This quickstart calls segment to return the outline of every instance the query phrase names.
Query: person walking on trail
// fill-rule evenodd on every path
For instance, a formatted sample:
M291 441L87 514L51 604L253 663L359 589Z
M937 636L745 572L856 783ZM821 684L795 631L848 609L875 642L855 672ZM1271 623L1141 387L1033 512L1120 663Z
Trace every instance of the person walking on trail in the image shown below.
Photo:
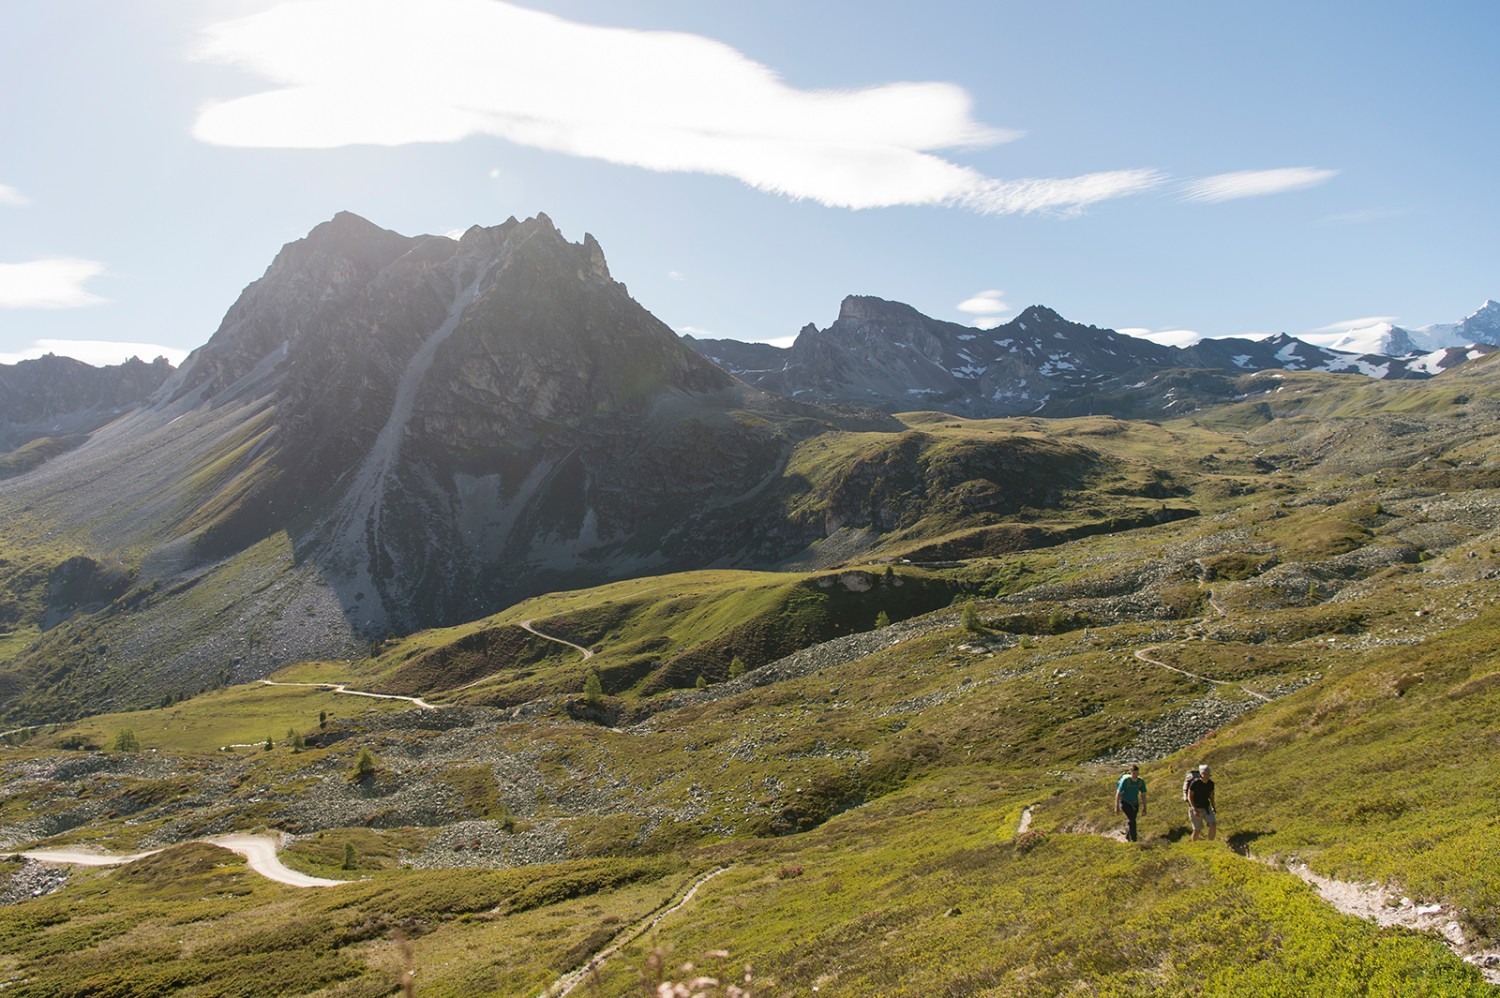
M1137 817L1146 813L1146 782L1140 777L1138 765L1132 764L1129 768L1129 772L1121 776L1117 784L1114 812L1119 815L1123 810L1127 820L1126 841L1137 842Z
M1184 795L1189 807L1189 818L1192 828L1191 840L1197 842L1206 827L1206 839L1212 841L1216 837L1215 784L1211 777L1210 767L1206 764L1201 764L1196 774L1190 773L1184 785Z

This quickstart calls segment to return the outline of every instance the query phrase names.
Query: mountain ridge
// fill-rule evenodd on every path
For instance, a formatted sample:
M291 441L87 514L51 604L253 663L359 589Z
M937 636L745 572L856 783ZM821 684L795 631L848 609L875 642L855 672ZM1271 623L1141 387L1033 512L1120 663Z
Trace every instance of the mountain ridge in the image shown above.
M842 301L837 319L826 330L806 324L789 347L684 337L696 349L747 382L788 396L826 402L852 402L895 411L932 407L975 418L1021 415L1058 416L1090 411L1136 417L1145 414L1136 390L1149 380L1182 368L1237 373L1265 370L1321 370L1383 378L1425 378L1493 348L1490 344L1403 356L1335 351L1283 333L1261 340L1241 338L1204 339L1188 347L1165 346L1113 330L1070 322L1048 306L1032 305L1007 322L987 330L930 318L903 303L853 294ZM1157 406L1182 405L1187 399L1161 396ZM1482 309L1473 329L1484 329Z

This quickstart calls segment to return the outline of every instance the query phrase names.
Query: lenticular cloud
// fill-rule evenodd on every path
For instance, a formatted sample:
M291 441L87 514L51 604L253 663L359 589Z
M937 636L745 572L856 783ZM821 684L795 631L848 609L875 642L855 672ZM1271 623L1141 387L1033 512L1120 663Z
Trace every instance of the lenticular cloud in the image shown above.
M956 205L991 214L1039 211L1075 212L1090 203L1139 191L1162 182L1154 171L1125 171L1059 179L999 181L934 154L935 150L988 145L1017 137L973 120L969 95L960 87L941 83L898 83L852 91L808 91L786 86L773 71L721 43L695 35L587 26L494 0L309 0L211 27L195 54L203 60L244 67L277 85L273 90L208 105L200 113L193 132L202 141L225 146L312 148L456 141L472 135L490 135L528 146L660 171L698 172L732 177L760 190L849 209L920 204Z

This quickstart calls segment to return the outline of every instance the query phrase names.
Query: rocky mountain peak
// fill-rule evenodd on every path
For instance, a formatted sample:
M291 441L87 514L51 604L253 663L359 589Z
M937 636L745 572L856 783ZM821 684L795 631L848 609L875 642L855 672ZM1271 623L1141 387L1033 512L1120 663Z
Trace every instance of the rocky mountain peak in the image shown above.
M1500 344L1500 302L1488 298L1481 307L1461 322L1460 326L1463 332L1473 342Z
M381 228L352 212L340 211L333 218L314 227L306 237L287 244L277 255L267 272L299 270L321 260L340 260L365 268L380 269L406 250L411 240L395 232Z
M842 300L838 320L848 320L925 321L926 317L908 305L871 296L851 295Z
M1059 313L1052 309L1042 305L1030 305L1012 322L1025 323L1027 327L1039 325L1050 325L1064 324L1068 323Z

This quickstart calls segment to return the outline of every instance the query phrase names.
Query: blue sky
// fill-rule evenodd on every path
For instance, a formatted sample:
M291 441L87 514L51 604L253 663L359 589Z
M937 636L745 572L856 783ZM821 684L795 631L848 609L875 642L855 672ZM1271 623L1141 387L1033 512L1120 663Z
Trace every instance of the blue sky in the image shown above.
M1500 120L1500 5L1484 0L1427 5L1378 2L1148 3L795 2L707 3L696 0L300 0L7 0L0 24L0 363L50 350L103 363L130 353L180 355L206 341L240 290L261 274L279 247L346 208L400 233L445 232L546 212L571 240L592 231L632 295L676 330L771 342L832 321L844 294L878 294L952 321L994 323L1038 302L1078 321L1159 335L1303 334L1377 317L1411 325L1457 320L1500 292Z

